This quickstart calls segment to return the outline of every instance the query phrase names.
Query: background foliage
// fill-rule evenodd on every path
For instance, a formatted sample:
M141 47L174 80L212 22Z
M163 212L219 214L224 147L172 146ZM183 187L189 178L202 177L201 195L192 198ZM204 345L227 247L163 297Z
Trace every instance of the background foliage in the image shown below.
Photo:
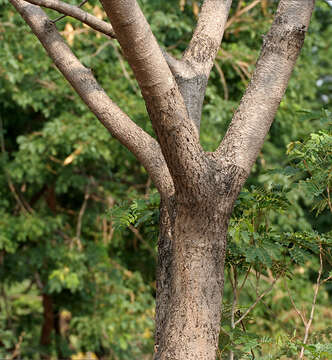
M36 39L6 0L0 0L0 169L0 356L7 359L89 358L94 359L150 359L153 348L153 331L156 253L159 198L142 166L95 119L55 68ZM303 344L305 328L300 315L305 313L308 321L322 260L321 282L329 277L331 269L331 150L332 146L331 123L332 29L329 25L332 11L325 1L319 0L303 50L274 123L246 186L238 199L230 225L226 284L219 358L296 359ZM276 1L237 1L233 4L222 48L218 54L207 91L203 113L201 141L205 149L214 150L220 141L253 71L264 34L271 24ZM114 101L148 132L152 131L138 87L117 43L97 34L73 19L66 18L56 24L81 61L90 68ZM141 5L159 42L175 56L179 56L188 42L198 14L199 2L190 0L141 0ZM320 286L305 354L310 359L331 358L332 287L327 281ZM99 17L106 18L97 1L91 0L83 8ZM235 324L265 291L264 296L243 320ZM59 15L49 10L52 19Z

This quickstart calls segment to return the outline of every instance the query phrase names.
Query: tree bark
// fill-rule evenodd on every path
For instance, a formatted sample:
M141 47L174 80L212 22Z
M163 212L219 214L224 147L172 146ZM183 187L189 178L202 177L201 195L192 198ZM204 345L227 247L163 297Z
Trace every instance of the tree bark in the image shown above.
M219 222L214 224L213 229L208 227L215 215L205 213L206 206L195 209L196 215L192 216L192 209L185 206L177 207L178 213L173 224L169 223L163 224L168 227L161 232L173 233L172 237L167 236L159 243L160 249L159 259L163 259L165 263L159 262L159 272L156 315L156 336L157 352L154 360L188 360L193 359L214 360L217 348L220 324L220 309L223 287L225 251L226 247L227 217L221 218Z
M155 350L155 360L215 360L220 328L220 316L224 279L224 266L228 223L236 197L247 175L243 170L232 165L216 166L212 154L206 154L205 158L209 168L209 183L201 186L197 185L197 192L203 191L205 195L195 197L187 196L187 192L179 189L173 197L162 201L161 208L157 282Z

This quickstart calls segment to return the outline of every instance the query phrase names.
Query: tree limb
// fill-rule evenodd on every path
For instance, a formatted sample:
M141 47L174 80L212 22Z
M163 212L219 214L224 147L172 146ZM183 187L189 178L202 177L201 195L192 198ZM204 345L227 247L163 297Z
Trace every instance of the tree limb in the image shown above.
M134 154L149 173L155 185L162 194L168 196L174 192L173 183L159 146L157 142L149 135L132 121L107 95L98 83L94 77L91 70L83 66L72 52L58 32L53 23L40 8L25 1L21 0L9 0L31 28L34 33L38 38L55 64L90 109L115 138L116 138Z
M115 32L110 24L92 15L76 6L71 5L59 0L27 0L27 2L44 7L55 10L63 14L74 18L89 26L95 30L100 32L112 38L115 38Z
M51 20L55 23L66 17L68 15L63 15L59 16L58 18ZM79 9L80 8L84 5L84 4L88 2L90 0L83 0L77 5Z
M215 57L219 48L224 31L227 18L232 0L205 0L192 38L183 56L182 60L175 60L169 54L164 54L167 61L178 85L188 111L189 118L193 121L199 133L203 101L210 72L213 66Z
M226 29L231 26L234 22L236 22L239 17L253 8L259 3L262 1L260 0L254 0L254 1L242 9L241 10L241 6L239 6L235 14L232 18L228 20L225 26L225 30ZM239 5L241 5L241 2L239 2Z
M183 60L193 68L197 74L205 75L208 78L214 63L215 57L219 48L224 32L232 0L205 0L202 6L197 25L190 43L183 56Z
M220 159L227 159L248 173L256 159L271 125L285 91L297 58L301 50L314 6L315 0L281 0L271 29L264 38L262 50L250 83L235 114L224 138L216 152Z
M175 86L174 79L166 62L163 56L160 48L139 6L135 0L118 1L112 0L100 0L110 20L119 42L126 57L134 72L143 94L147 95L154 94L164 94Z
M136 0L117 1L113 0L100 0L109 18L125 56L134 73L142 92L153 127L156 133L164 156L174 181L180 181L188 183L194 181L194 166L204 166L203 151L199 143L199 135L194 123L190 118L185 104L173 75L151 30L149 25ZM198 160L196 164L186 161L189 155ZM194 191L194 185L190 188Z

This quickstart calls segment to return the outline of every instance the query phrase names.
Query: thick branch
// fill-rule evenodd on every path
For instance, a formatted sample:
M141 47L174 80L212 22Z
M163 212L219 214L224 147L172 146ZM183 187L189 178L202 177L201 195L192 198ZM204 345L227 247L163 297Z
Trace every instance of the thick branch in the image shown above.
M113 103L97 82L93 75L91 70L83 66L64 41L56 29L53 23L39 7L30 4L22 0L9 0L12 4L22 16L43 45L47 52L58 68L95 115L110 132L115 137L135 155L146 169L160 192L165 195L173 194L173 184L159 146L157 142L133 122L129 118L117 105Z
M128 61L134 72L143 94L149 95L152 94L164 94L175 86L174 80L170 70L163 56L160 48L136 0L117 1L113 0L100 0L110 20L119 42Z
M232 0L205 0L202 6L197 25L190 43L183 56L183 60L190 64L197 74L204 75L208 77L213 66L215 57L219 48L224 32L227 19L229 13Z
M197 25L190 43L181 61L174 59L167 54L164 54L178 85L186 105L189 117L194 123L199 132L203 102L210 72L213 66L215 57L221 42L232 0L205 0L203 4Z
M112 37L110 38L115 38L115 34L111 24L99 19L96 17L84 11L76 6L70 5L64 2L57 0L27 0L27 2L44 7L55 10L65 15L70 16L86 24L95 30L105 34L106 35Z
M200 146L198 132L193 122L189 119L187 109L172 73L150 28L136 0L100 0L110 20L122 49L134 73L142 92L154 129L156 133L164 155L174 181L181 181L188 189L188 184L194 182L194 166L204 166L202 158L203 152ZM192 163L187 160L189 156L195 159Z
M243 169L249 173L263 144L266 135L272 123L286 88L297 58L301 50L314 6L315 0L281 0L271 29L264 38L261 54L251 81L227 132L216 153L222 159L227 159Z

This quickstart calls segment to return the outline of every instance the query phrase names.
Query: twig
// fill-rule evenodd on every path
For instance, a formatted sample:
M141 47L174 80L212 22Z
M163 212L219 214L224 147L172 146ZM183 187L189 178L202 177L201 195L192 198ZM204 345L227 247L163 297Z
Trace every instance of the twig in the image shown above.
M234 282L231 282L233 289L233 299L232 303L231 320L231 328L234 329L235 329L236 325L235 320L235 311L238 300L237 287L238 283L236 267L235 269L231 264L231 269L233 270L233 274ZM231 349L229 359L232 360L234 359L234 353ZM231 279L231 273L229 276L230 276Z
M234 280L233 287L233 300L232 305L231 322L231 328L234 329L235 327L235 311L237 303L237 286L238 282L236 269L232 266L231 265L231 269L233 270L233 276Z
M125 64L122 57L114 43L111 42L110 44L113 48L117 56L120 63L121 68L124 75L130 84L134 92L138 95L140 94L138 88L135 83L131 78L129 74L126 69Z
M256 0L241 10L239 6L235 14L232 18L227 21L225 28L225 30L230 27L233 23L233 22L237 21L238 18L245 13L249 11L259 3L262 1L260 0Z
M331 201L330 192L329 185L327 185L327 190L328 198L327 200L329 208L332 214L332 205Z
M273 288L275 284L278 279L276 277L273 282L271 286L262 293L256 300L247 310L235 323L235 326L239 323L249 314L251 310L253 310L263 297L270 292Z
M21 352L20 349L21 345L23 341L23 337L25 336L25 332L22 332L20 336L19 335L19 340L17 344L16 343L15 348L13 352L9 358L9 360L13 360L19 356Z
M306 321L303 314L300 311L297 307L290 292L289 288L287 284L287 280L285 280L285 286L289 297L294 309L297 314L301 319L304 325L305 327L306 325Z
M155 257L156 256L156 252L154 250L149 244L143 237L139 232L137 228L136 229L133 225L129 225L129 228L135 236L138 239L144 244L148 247L147 248L151 254Z
M241 321L241 325L244 332L246 333L246 329L243 321ZM252 355L253 360L255 360L255 355L253 349L250 349L250 351Z
M303 341L303 344L306 344L308 339L309 333L310 328L312 323L316 304L317 297L319 289L321 283L320 281L323 270L322 246L321 244L319 245L320 249L320 266L316 283L313 300L309 319L305 327L305 333ZM304 346L302 346L299 359L303 359L304 353Z
M229 95L227 83L223 72L220 66L216 60L214 63L217 71L220 77L221 82L223 86L224 92L224 100L228 100L229 99Z
M251 270L251 265L250 265L247 271L243 281L239 289L239 293L241 292L245 284Z
M77 224L76 231L76 235L75 240L77 241L79 249L81 250L82 248L81 240L80 239L81 235L82 221L87 206L87 202L90 196L88 185L85 190L84 200L80 209Z
M43 291L44 290L44 286L41 280L40 276L38 272L35 272L34 275L37 286L39 289L39 290Z
M322 281L321 281L320 285L321 285L332 279L332 275L330 276Z
M243 74L241 70L242 70L239 66L234 63L232 65L233 68L237 73L240 77L242 81L246 86L247 82L247 81Z
M99 55L100 52L106 47L111 44L112 41L108 41L104 42L100 47L99 46L95 53L91 55L91 57L95 57L95 56Z
M150 189L152 182L150 176L149 176L145 185L145 196L148 197L150 190Z

